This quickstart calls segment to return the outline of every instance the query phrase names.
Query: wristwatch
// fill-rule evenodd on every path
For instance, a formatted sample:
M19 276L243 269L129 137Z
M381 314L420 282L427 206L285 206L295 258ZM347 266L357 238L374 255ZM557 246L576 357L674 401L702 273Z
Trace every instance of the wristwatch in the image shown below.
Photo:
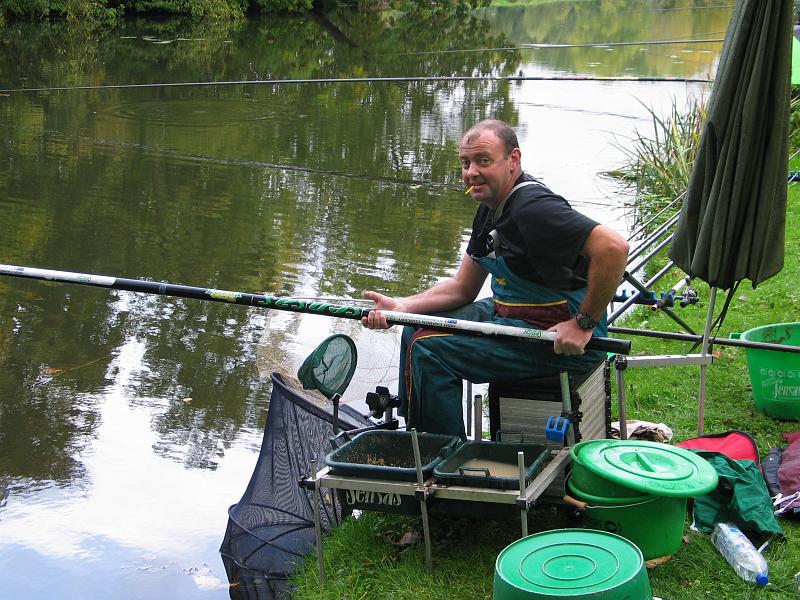
M583 312L579 312L576 316L576 321L579 327L584 330L591 331L598 325L598 321L594 320L591 316Z

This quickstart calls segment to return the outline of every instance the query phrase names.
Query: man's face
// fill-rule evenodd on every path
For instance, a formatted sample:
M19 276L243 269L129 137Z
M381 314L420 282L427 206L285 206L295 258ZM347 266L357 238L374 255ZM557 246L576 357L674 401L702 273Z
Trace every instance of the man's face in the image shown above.
M492 131L486 130L472 135L468 138L463 139L459 147L459 155L461 166L462 178L467 188L472 187L471 194L472 198L494 208L506 197L512 188L519 173L520 157L520 150L516 147L507 157L503 144Z

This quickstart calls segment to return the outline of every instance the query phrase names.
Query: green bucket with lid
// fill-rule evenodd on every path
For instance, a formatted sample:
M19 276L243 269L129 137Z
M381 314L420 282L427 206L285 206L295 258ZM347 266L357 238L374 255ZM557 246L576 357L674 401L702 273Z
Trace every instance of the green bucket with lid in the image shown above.
M584 529L558 529L530 535L514 542L501 551L496 560L493 593L493 600L591 599L596 600L651 600L653 596L641 551L627 539L607 532Z
M619 534L635 543L641 549L646 561L676 552L680 547L686 513L687 498L705 494L716 488L718 481L717 471L705 459L686 449L652 441L598 439L577 444L577 461L573 461L573 472L567 483L568 494L587 504L583 512L585 526Z
M640 549L645 561L672 554L680 548L682 538L687 506L687 498L673 498L649 495L624 498L599 496L587 493L575 486L570 478L566 483L568 493L577 500L586 503L587 507L583 511L583 526L619 535L632 542Z
M745 348L754 404L760 410L770 416L781 419L800 419L800 354L752 348ZM760 326L741 333L731 333L731 338L755 342L763 342L791 346L800 346L800 322L791 322Z

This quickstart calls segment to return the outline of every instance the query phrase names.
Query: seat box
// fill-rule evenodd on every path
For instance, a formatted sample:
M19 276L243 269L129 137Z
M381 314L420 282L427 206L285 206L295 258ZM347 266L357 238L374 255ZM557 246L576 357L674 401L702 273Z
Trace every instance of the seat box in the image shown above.
M564 444L546 439L546 424L549 416L560 416L564 407L559 376L490 384L488 389L489 405L489 427L492 440L509 441L544 444L548 449L560 449ZM602 361L594 368L586 372L569 374L570 397L572 412L570 420L570 428L576 443L582 440L611 437L611 406L610 367L607 361ZM566 466L542 496L562 498L565 493L564 486Z

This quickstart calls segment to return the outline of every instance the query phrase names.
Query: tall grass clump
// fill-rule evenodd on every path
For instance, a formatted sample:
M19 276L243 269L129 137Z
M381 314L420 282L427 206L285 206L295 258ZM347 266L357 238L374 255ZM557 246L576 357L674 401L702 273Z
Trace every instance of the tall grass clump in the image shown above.
M687 190L692 169L697 153L703 126L707 116L705 102L701 99L692 99L683 111L673 102L668 114L661 118L651 108L647 108L651 118L652 132L635 131L633 137L615 144L626 158L618 170L608 173L636 188L636 196L632 208L633 226L637 227L653 219L650 228L654 228L681 208L679 201L662 215L657 214ZM792 158L800 153L800 85L791 87L789 131L789 153Z
M673 100L669 114L663 117L648 108L652 124L652 132L644 133L637 129L631 139L616 144L625 156L625 162L613 175L626 181L637 189L636 200L634 207L634 220L636 225L647 220L685 192L699 145L702 127L706 117L706 108L703 100L690 100L685 110L680 110Z

